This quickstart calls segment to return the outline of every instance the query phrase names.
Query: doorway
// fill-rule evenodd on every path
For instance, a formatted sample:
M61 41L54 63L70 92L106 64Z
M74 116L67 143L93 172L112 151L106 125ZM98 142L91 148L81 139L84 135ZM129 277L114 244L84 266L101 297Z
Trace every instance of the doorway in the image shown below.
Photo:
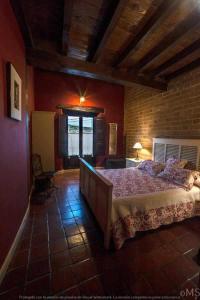
M89 163L93 164L94 162L94 117L76 116L68 115L66 121L67 119L67 138L68 142L67 143L68 147L67 152L68 152L68 156L65 160L65 167L68 168L78 168L79 166L79 158L81 157L88 161Z

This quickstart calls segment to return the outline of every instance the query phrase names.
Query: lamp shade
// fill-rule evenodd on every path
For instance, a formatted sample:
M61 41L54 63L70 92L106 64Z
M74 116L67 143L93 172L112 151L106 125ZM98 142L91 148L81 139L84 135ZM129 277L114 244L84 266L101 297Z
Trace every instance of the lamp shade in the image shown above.
M141 144L142 143L136 142L133 146L134 149L142 149L143 148Z

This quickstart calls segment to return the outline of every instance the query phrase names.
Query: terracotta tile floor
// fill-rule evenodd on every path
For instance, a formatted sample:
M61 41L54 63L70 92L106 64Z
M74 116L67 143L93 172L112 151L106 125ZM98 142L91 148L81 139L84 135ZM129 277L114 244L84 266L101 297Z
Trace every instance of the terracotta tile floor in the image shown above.
M103 296L109 295L128 296L132 295L141 296L179 295L181 290L188 288L193 289L199 287L199 281L198 276L200 269L195 260L197 251L200 246L200 220L197 218L142 234L138 234L136 238L126 242L123 248L118 251L113 250L108 251L104 250L102 235L85 202L79 192L79 175L77 171L72 171L61 175L57 175L55 180L59 190L43 205L31 205L30 214L20 243L6 275L0 287L0 299L18 299L19 294L28 296L35 295L46 296L50 295L65 296L90 296L94 295Z

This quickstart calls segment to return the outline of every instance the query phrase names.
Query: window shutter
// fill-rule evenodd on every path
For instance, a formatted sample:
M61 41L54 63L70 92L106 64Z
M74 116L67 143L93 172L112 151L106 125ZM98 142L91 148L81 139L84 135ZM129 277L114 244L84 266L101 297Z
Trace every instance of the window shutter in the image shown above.
M94 118L94 133L95 131L94 140L94 154L97 155L105 155L106 145L106 124L104 119L99 117L95 117L97 118Z
M67 135L67 116L65 115L59 115L59 119L58 130L59 130L58 135L58 140L59 154L61 157L69 155L68 154L68 145L67 140L68 142Z

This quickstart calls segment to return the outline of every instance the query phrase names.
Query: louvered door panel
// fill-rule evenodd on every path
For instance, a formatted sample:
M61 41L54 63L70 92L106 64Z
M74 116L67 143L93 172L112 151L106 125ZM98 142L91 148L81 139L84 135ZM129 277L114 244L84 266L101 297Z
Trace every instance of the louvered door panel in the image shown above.
M163 138L153 138L153 150L154 148L153 156L154 160L160 162L164 162L170 157L174 157L180 159L186 159L188 162L186 168L191 169L196 169L200 170L200 139L183 139Z
M167 161L169 157L179 158L179 145L175 145L167 144L166 147L166 156L165 161Z
M65 115L59 115L58 122L58 139L59 153L60 157L62 157L67 156L68 152L68 146L67 129L67 116Z
M181 146L181 152L180 159L184 159L188 160L189 163L195 168L197 160L198 151L198 147L196 146Z
M154 147L155 147L154 150L154 158L156 162L163 162L164 164L165 160L165 144L162 144L156 143Z
M98 117L96 117L94 121L94 128L95 136L94 147L94 151L95 155L105 155L106 147L106 124L104 118Z

